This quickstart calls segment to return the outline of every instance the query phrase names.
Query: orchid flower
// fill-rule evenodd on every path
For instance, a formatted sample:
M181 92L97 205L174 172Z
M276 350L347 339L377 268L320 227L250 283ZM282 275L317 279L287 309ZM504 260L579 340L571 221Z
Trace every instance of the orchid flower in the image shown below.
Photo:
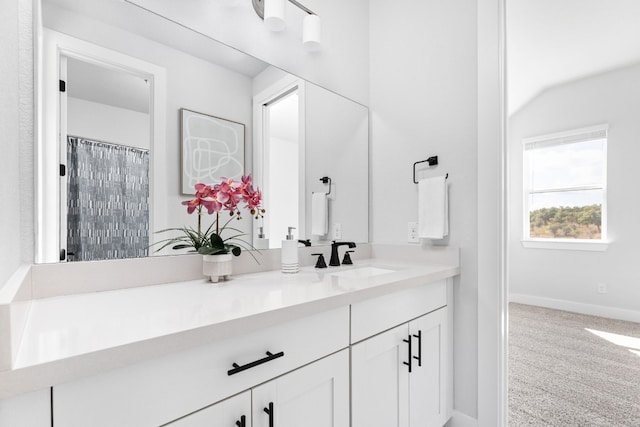
M197 230L187 227L176 229L170 229L161 231L178 230L185 234L181 237L171 238L161 242L162 246L159 250L170 245L175 249L179 249L191 247L203 254L214 254L231 252L235 255L239 255L243 246L236 243L243 234L236 235L224 240L220 236L229 222L220 225L219 214L223 209L229 211L230 215L240 219L240 202L244 203L243 207L256 216L264 214L265 210L260 208L262 197L259 189L254 189L251 175L244 175L239 182L229 178L221 178L220 182L212 186L201 183L194 185L195 193L192 199L180 202L187 207L187 214L198 213ZM214 221L203 233L201 225L203 207L207 210L208 214L217 214Z

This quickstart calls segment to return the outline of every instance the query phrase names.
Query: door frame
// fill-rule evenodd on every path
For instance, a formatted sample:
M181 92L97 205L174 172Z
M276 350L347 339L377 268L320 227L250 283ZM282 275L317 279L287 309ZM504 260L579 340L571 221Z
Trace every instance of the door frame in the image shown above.
M299 103L298 120L298 136L299 152L298 157L299 173L298 232L300 237L306 228L305 219L306 173L305 161L306 133L306 113L305 81L292 75L287 75L253 96L253 127L254 131L253 152L253 178L257 186L264 189L265 155L264 148L269 132L268 126L269 120L265 116L266 106L270 103L295 90L298 94ZM267 236L272 241L280 240L275 236ZM257 234L254 232L254 245Z
M150 244L153 243L151 230L167 228L166 190L168 186L166 175L161 172L166 169L166 72L164 68L110 49L45 28L42 32L42 48L38 56L38 88L38 101L36 151L36 218L35 263L59 262L61 248L67 246L60 241L62 220L60 212L61 191L59 165L66 164L66 159L61 158L61 145L64 140L66 144L65 126L61 125L63 118L66 122L66 112L61 111L59 87L61 64L65 57L72 58L104 67L142 76L150 80L150 134L149 227Z
M506 0L477 0L477 130L478 140L477 163L478 196L477 205L478 218L477 291L478 345L477 376L478 380L477 397L478 406L477 425L481 427L507 427L508 401L507 350L508 344L508 264L507 183L506 106L506 57L505 20Z

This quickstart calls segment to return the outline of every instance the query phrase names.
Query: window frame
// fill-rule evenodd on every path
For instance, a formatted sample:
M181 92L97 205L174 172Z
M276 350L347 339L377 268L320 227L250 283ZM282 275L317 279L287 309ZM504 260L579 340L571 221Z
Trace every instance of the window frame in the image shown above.
M524 248L547 249L604 251L608 248L607 231L607 158L608 134L609 126L604 124L587 127L533 137L525 138L522 141L523 169L523 186L522 244ZM601 239L540 238L530 237L530 198L532 194L546 194L564 191L585 191L588 190L602 190L601 223ZM532 190L532 173L530 153L536 149L527 147L535 143L548 142L553 145L562 145L564 140L572 140L579 139L579 143L599 139L604 139L602 158L603 165L601 185L585 185L561 187L551 187L542 189ZM559 142L553 144L554 139Z

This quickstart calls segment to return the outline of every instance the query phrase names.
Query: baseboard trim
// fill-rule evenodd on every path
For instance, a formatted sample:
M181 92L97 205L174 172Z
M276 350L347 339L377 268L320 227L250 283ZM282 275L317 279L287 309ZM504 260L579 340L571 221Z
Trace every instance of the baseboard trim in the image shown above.
M451 418L445 425L445 427L478 427L478 423L477 419L471 417L461 412L454 410Z
M509 301L512 302L538 306L549 308L562 310L577 313L602 317L633 322L640 323L640 311L631 310L599 305L582 303L557 299L521 294L510 293L509 296Z

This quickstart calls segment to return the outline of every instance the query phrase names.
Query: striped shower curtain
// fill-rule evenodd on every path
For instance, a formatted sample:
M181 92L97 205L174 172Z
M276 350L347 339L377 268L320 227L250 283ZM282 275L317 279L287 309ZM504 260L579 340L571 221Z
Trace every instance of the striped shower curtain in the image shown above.
M68 196L67 205L67 252L69 261L77 261L139 257L148 256L149 234L149 151L143 149L68 136L67 141Z

